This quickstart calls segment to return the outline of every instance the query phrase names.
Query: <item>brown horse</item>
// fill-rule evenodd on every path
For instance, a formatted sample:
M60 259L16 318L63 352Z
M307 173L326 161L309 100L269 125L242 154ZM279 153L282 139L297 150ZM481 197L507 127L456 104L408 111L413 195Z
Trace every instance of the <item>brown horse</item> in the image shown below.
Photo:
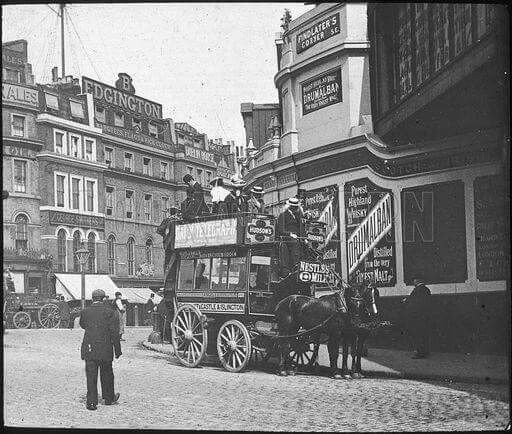
M318 355L320 334L327 334L327 346L329 355L331 376L336 379L345 378L361 378L361 358L364 341L369 334L369 330L366 326L367 322L377 315L376 298L376 289L371 285L351 285L344 289L339 289L332 294L316 298L299 295L292 295L279 302L274 311L279 333L279 347L280 351L279 374L284 375L293 374L290 355L292 340L300 329L312 331L295 339L306 339L315 344L314 352L308 368L311 368ZM352 349L352 365L353 377L349 375L347 364L349 345ZM339 347L343 341L343 358L341 374L338 370Z

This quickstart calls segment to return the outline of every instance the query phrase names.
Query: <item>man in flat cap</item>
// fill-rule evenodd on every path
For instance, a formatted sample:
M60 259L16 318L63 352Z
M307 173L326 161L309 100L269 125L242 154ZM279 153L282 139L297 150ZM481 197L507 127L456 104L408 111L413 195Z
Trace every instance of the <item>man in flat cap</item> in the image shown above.
M85 361L87 384L87 391L86 408L90 410L97 410L98 394L97 386L98 368L100 372L100 377L102 396L105 401L105 405L111 405L117 402L120 394L114 392L114 377L112 365L114 353L117 360L122 355L119 337L119 324L115 311L103 303L105 292L99 288L92 292L92 304L83 310L80 316L80 325L85 331L81 348L81 358Z
M249 213L260 214L265 214L265 205L263 199L263 194L264 192L262 186L253 186L249 193L249 198L247 202L248 210Z
M415 352L412 358L419 359L428 357L430 350L430 338L431 318L432 314L431 307L431 294L430 290L425 284L423 280L419 278L413 279L414 288L409 296L402 300L405 306L405 313L406 325L409 336L414 346Z

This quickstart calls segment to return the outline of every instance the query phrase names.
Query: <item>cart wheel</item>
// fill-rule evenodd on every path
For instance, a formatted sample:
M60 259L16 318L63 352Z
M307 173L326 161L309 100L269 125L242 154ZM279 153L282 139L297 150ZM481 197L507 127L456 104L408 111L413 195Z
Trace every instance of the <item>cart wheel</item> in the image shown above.
M205 355L207 343L207 331L204 325L204 320L200 311L194 305L186 304L178 308L172 323L172 341L175 355L181 364L188 367L197 367Z
M232 372L240 372L246 367L251 357L251 352L252 348L251 339L248 331L244 324L236 320L230 320L223 324L220 329L217 338L217 350L219 359L226 370Z
M311 369L316 361L316 357L314 357L314 343L309 343L298 341L292 344L292 349L290 352L292 366L300 370Z
M29 314L24 311L20 311L15 313L12 320L13 320L13 324L16 329L26 329L30 327L31 322L31 318Z
M253 331L249 331L251 339L252 351L252 359L251 363L255 366L257 366L261 363L267 363L270 358L272 354L273 348L273 344L271 341L265 340L265 337L263 337L257 332Z
M60 324L61 320L60 311L59 307L56 304L50 303L44 305L39 309L38 313L38 317L40 325L44 328L57 328Z

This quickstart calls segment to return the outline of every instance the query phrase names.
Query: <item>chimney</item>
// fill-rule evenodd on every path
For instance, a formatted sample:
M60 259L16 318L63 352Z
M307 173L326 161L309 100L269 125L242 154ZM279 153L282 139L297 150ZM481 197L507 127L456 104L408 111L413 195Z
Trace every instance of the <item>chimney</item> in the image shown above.
M56 66L54 67L53 67L51 71L52 77L52 82L56 83L58 80L58 67Z

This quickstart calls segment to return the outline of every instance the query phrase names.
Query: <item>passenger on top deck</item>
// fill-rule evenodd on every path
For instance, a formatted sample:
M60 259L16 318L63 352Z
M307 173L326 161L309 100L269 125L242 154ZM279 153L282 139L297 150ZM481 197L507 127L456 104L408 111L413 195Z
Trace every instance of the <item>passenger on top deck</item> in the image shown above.
M187 185L187 197L185 200L186 204L182 206L182 216L184 221L193 221L197 217L211 214L210 213L209 209L204 200L204 191L200 185L190 174L186 174L183 178L183 182Z
M248 212L256 214L265 214L265 204L263 200L263 195L264 191L262 187L258 186L254 186L250 191L250 195L247 204Z
M228 213L227 205L224 201L231 192L224 186L224 181L222 177L218 177L209 182L212 186L211 194L212 196L212 214L223 215L227 215Z
M243 193L243 189L246 184L242 179L233 177L231 180L232 189L230 193L226 198L224 202L226 203L227 207L228 214L233 215L247 212L247 196Z

